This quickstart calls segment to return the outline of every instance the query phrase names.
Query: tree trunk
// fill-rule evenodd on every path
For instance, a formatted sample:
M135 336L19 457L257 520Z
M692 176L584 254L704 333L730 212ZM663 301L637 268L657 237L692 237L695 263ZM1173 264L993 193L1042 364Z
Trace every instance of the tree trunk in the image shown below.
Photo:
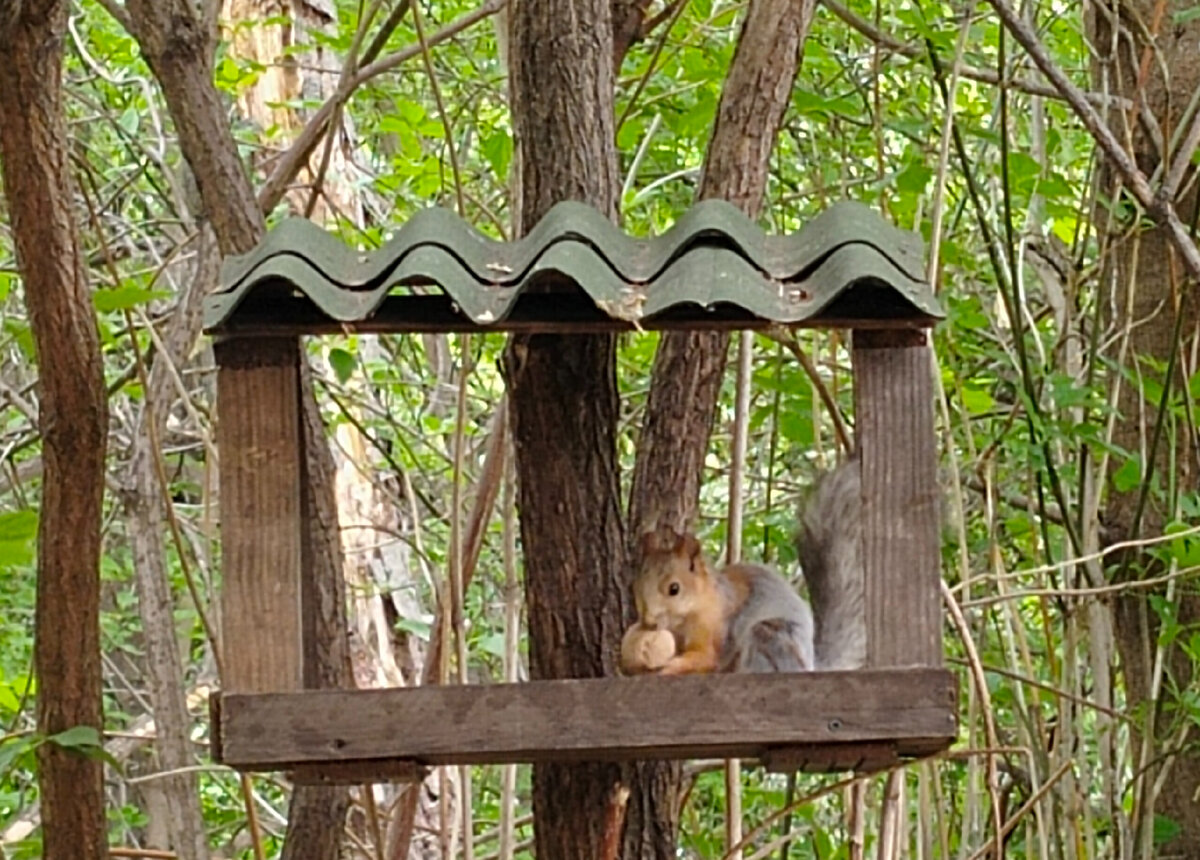
M638 560L638 537L651 523L649 516L678 530L689 527L697 514L700 485L716 407L724 375L730 335L716 332L670 332L663 335L654 362L647 409L641 433L630 500L627 576L631 579ZM815 0L757 0L750 5L723 91L699 189L699 198L726 198L753 218L760 212L769 172L769 161L799 67L800 51L812 17ZM631 796L626 814L625 857L674 858L678 826L679 765L661 762L637 763L628 779L642 788Z
M615 376L615 339L611 336L522 335L511 337L502 364L510 396L528 610L530 669L533 679L604 676L615 671L614 656L629 612L616 561L624 554L616 446L618 400ZM514 233L525 234L555 203L568 198L586 202L613 217L618 183L614 143L612 42L609 0L516 0L510 8L510 95L519 172ZM622 771L616 764L535 764L532 783L536 855L557 860L592 860L601 844L608 798Z
M1141 713L1154 714L1154 746L1138 797L1146 798L1162 771L1164 754L1168 771L1153 810L1181 827L1177 838L1155 847L1155 856L1200 859L1200 808L1196 799L1200 784L1200 754L1191 743L1184 754L1171 758L1172 736L1178 741L1179 725L1169 700L1194 682L1191 661L1176 646L1167 648L1162 687L1155 706L1142 710L1153 699L1152 678L1159 623L1147 599L1154 593L1139 589L1115 601L1115 630L1129 705ZM1158 0L1124 0L1093 14L1090 25L1097 52L1092 73L1110 83L1113 92L1139 102L1139 88L1167 140L1176 132L1188 102L1200 84L1200 19L1176 21L1176 16L1193 6L1192 0L1171 0L1160 10ZM1188 284L1164 229L1152 228L1115 240L1111 260L1117 293L1112 303L1117 328L1128 328L1130 366L1146 355L1166 365L1173 346L1177 314L1184 313L1172 386L1177 393L1187 383L1200 317L1196 283ZM1161 533L1173 510L1151 494L1138 521L1139 488L1121 493L1110 483L1105 519L1115 540ZM1121 416L1113 441L1134 455L1150 453L1158 405L1133 381L1124 381L1118 403ZM1156 468L1163 487L1177 481L1178 493L1194 492L1197 487L1197 455L1191 434L1180 427L1177 433L1163 433L1154 462L1142 472ZM1131 117L1132 153L1144 174L1151 175L1163 157L1136 117ZM1200 622L1200 597L1181 593L1178 597L1178 622L1186 626ZM1155 576L1163 572L1146 554L1127 557L1129 575ZM1184 222L1195 219L1197 196L1194 190L1174 202ZM1146 26L1160 20L1155 53L1147 55ZM1153 827L1146 800L1134 814L1143 829ZM1115 115L1110 120L1120 139L1125 140L1126 118ZM1126 22L1120 39L1112 39L1111 22ZM1117 183L1114 174L1105 174L1106 194L1114 193ZM1133 743L1134 761L1140 756L1141 738ZM1109 476L1123 463L1114 460Z
M585 677L609 673L619 636L631 617L627 594L632 565L614 576L634 550L623 545L614 443L617 405L611 337L513 337L505 358L506 377L512 397L530 633L531 674L536 678ZM567 4L559 0L520 0L511 11L511 99L519 156L518 228L524 233L559 199L579 199L611 212L617 184L612 144L611 13L602 3ZM787 103L813 3L761 0L751 7L720 109L702 185L701 196L723 196L753 215L761 205L770 154ZM639 532L649 511L680 526L695 516L703 462L723 373L727 335L666 334L656 357L648 411L640 446L630 513L631 532ZM626 814L625 857L674 857L678 815L678 768L664 763L644 763L623 769L597 765L537 766L534 772L535 831L539 856L590 857L599 843L609 791L619 775L632 790Z
M40 372L39 424L43 442L44 476L38 543L35 668L38 679L37 726L41 733L54 734L79 725L102 729L99 618L101 523L108 416L98 332L74 220L62 100L62 42L67 20L67 4L60 1L0 5L0 108L5 118L0 125L0 163ZM38 748L44 858L96 860L108 857L101 761L47 742Z
M178 300L163 338L164 352L155 355L136 432L143 444L136 446L128 468L128 485L122 494L134 559L139 609L147 657L147 672L156 728L154 742L159 769L179 773L149 786L164 795L169 814L159 823L181 860L200 860L209 856L196 774L184 769L196 764L191 738L191 721L187 707L183 665L176 638L175 607L164 554L164 505L169 503L163 493L154 459L161 456L161 441L170 407L177 397L172 376L187 358L199 330L203 297L217 276L220 261L210 229L200 233L197 260L185 291ZM159 440L158 448L151 447L150 440Z
M203 204L223 254L245 253L265 235L264 220L233 139L226 114L213 82L213 58L216 46L215 35L199 17L194 4L181 0L129 0L126 6L129 27L161 87L180 137L181 150L193 171ZM350 682L346 639L344 590L333 481L334 468L312 387L311 373L306 362L301 365L301 397L304 413L305 472L309 486L303 506L309 526L304 545L305 581L306 630L315 632L315 653L305 655L306 686L339 686ZM343 787L298 787L292 797L283 856L334 860L338 855L350 795Z

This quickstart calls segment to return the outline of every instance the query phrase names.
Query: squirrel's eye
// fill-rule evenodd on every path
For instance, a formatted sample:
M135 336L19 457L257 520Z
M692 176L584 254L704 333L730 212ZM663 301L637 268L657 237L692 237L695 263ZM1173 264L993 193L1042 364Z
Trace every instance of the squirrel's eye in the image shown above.
M680 591L680 584L677 582L672 582L668 588L668 592L669 596L677 596Z

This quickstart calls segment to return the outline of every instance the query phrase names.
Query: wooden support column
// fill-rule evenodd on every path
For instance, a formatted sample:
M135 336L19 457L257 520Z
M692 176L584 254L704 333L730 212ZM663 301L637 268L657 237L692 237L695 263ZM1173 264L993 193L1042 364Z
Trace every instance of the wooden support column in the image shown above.
M863 506L863 560L865 571L865 609L867 628L867 667L938 667L942 665L940 567L932 373L927 332L906 330L854 331L852 345L857 446L861 457Z
M302 538L301 507L302 445L300 433L299 380L300 344L293 338L228 338L213 345L218 363L217 392L217 441L220 463L220 522L222 543L221 636L223 693L258 693L295 691L303 688L301 598Z

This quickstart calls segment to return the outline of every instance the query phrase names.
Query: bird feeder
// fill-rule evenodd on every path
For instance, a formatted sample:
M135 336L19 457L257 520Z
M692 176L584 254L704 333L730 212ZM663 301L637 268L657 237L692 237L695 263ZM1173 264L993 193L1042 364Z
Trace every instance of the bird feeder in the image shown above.
M449 211L437 207L418 212L380 249L362 253L304 219L284 220L251 253L226 260L219 290L206 299L205 328L215 339L222 550L223 688L213 701L214 758L240 771L290 771L320 781L414 778L429 765L717 757L757 759L779 770L867 770L948 748L957 732L957 681L942 663L933 391L929 331L944 316L925 278L922 242L855 202L836 203L792 235L768 235L732 205L711 199L694 206L667 233L653 239L630 238L595 209L572 201L558 204L523 239L505 243L485 237ZM775 326L849 329L854 378L855 431L861 474L867 660L861 670L783 674L579 679L371 690L305 689L316 615L311 563L303 551L307 473L302 440L301 337L341 333L522 332L580 333L688 329L761 329Z

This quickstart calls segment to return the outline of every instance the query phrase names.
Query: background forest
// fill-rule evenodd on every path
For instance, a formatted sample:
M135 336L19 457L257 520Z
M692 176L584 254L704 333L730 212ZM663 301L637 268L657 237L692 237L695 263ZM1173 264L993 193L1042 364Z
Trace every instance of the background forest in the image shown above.
M1192 0L1040 0L952 3L927 0L518 0L164 0L0 1L0 606L0 857L157 858L531 858L550 860L594 856L601 782L581 770L546 773L564 805L555 813L525 767L443 769L418 788L297 789L277 776L245 778L210 763L207 694L218 685L220 551L213 425L214 361L197 313L224 256L246 251L283 215L306 215L362 249L377 247L416 210L437 202L496 238L521 234L558 198L587 199L642 236L661 233L698 197L726 196L774 232L791 232L836 199L858 199L923 237L947 320L935 331L947 659L961 676L961 740L947 755L860 781L803 775L793 782L748 766L731 794L721 761L630 771L624 858L1200 858L1200 601L1198 218L1200 146L1200 7ZM541 503L537 458L555 459L575 437L545 430L570 393L534 378L505 394L511 346L493 336L337 337L307 344L315 405L329 430L320 458L336 501L337 534L317 564L350 595L343 619L334 611L330 681L365 686L528 679L536 615L523 590L555 584L531 559L555 535L516 518ZM610 420L622 501L633 524L654 491L672 496L715 556L727 544L739 350L748 350L747 453L739 484L742 555L796 570L791 538L800 493L842 454L854 419L845 333L769 332L728 340L633 334L586 343L563 360L587 387L615 360L612 415L601 384L593 420ZM558 537L621 558L621 535L588 511L557 522ZM460 611L451 613L454 570L465 584ZM695 415L665 418L664 402L686 403ZM540 447L514 457L514 431Z

